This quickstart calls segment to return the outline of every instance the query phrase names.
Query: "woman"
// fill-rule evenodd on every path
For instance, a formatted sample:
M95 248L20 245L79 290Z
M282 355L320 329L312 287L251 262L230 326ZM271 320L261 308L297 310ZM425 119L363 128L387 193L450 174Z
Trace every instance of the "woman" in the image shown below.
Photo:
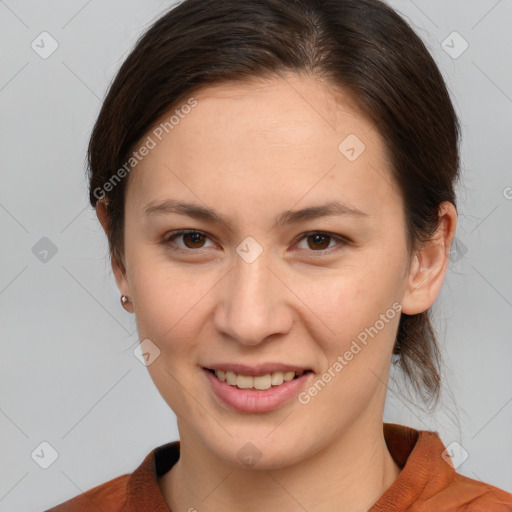
M443 79L423 43L394 11L378 0L186 0L158 20L139 41L111 85L89 142L90 200L109 240L112 265L124 308L136 316L142 355L157 389L177 416L180 440L154 449L136 470L90 490L50 510L167 511L395 511L512 510L512 494L457 473L437 433L382 422L390 366L394 356L414 387L430 401L439 395L439 352L428 314L444 282L457 221L454 187L459 174L459 125Z

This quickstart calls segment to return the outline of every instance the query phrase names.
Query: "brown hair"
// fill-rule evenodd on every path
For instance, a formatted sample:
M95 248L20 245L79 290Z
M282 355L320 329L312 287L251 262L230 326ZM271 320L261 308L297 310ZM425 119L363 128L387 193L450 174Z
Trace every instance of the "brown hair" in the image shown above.
M120 68L108 91L90 139L88 154L91 206L96 207L97 200L105 196L108 206L110 256L122 266L123 254L125 180L119 179L115 186L105 186L112 178L126 163L136 145L160 117L201 87L226 82L236 82L275 75L285 71L310 74L351 95L362 113L376 124L389 152L393 178L403 196L407 226L407 241L410 254L431 238L438 226L438 209L443 200L455 204L454 186L459 170L459 123L442 76L424 44L407 23L390 7L378 0L185 0L160 17L141 37ZM403 372L424 401L440 398L440 354L428 310L416 315L401 314L394 351Z

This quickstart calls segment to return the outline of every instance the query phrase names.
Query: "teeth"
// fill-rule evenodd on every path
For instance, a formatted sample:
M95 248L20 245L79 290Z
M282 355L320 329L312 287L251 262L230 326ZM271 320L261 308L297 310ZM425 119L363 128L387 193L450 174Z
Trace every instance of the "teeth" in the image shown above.
M259 390L264 390L269 389L272 385L271 380L272 382L272 376L271 374L267 374L265 375L254 377L248 377L249 380L250 378L253 382L253 387ZM240 379L240 376L237 378Z
M215 370L215 375L221 380L232 386L235 386L241 389L252 389L265 390L269 389L273 386L277 386L294 379L296 375L300 376L305 372L302 370L295 372L294 371L284 372L276 372L254 377L250 376L240 375L230 371Z
M271 385L281 385L284 381L284 374L281 372L276 372L271 375Z
M292 381L295 376L295 372L293 371L289 371L291 372L285 372L283 375L283 380L287 382L288 381Z
M253 387L253 377L249 376L237 375L236 382L237 387L243 389L247 389Z
M227 371L226 374L226 380L227 384L234 386L236 386L237 381L237 377L236 374L230 371Z

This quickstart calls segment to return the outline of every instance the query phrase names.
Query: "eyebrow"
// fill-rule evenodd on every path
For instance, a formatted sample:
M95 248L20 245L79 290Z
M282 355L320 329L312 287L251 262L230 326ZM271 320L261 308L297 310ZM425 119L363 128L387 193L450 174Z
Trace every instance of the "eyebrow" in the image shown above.
M191 203L177 201L172 199L168 199L161 202L151 202L145 207L144 212L146 216L176 214L184 215L214 224L221 224L230 225L230 219L222 214L211 208ZM287 210L280 214L276 221L277 226L287 225L329 216L342 216L344 215L359 218L365 218L370 216L367 213L352 206L336 201L332 201L326 204L307 207L299 210Z

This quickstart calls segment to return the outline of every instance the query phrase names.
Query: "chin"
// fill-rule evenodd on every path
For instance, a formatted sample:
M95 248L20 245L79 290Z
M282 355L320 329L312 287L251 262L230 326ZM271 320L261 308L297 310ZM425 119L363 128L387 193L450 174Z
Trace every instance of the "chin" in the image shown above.
M210 443L207 439L204 444L219 458L229 465L241 469L270 470L281 469L301 461L307 454L302 452L304 443L299 433L301 429L295 429L290 432L283 431L280 436L268 436L272 429L265 428L264 434L253 430L254 436L246 429L244 433L240 433L232 438L227 434L223 441Z

